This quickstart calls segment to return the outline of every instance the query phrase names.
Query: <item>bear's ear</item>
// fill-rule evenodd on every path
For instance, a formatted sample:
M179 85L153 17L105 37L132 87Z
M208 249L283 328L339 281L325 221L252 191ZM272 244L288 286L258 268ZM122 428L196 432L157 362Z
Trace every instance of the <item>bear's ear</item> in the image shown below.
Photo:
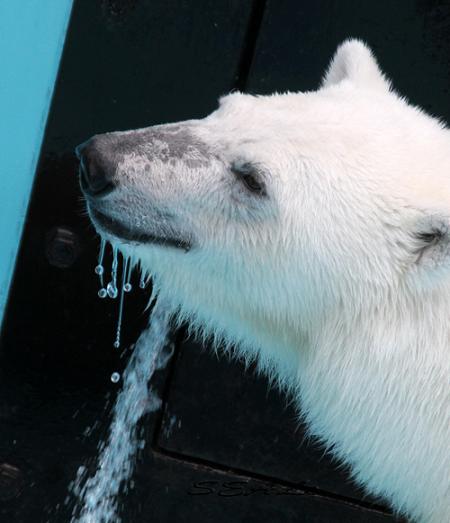
M430 214L424 218L420 219L413 232L413 244L412 253L415 266L428 276L432 277L437 274L441 274L442 271L446 272L450 272L450 216L443 214Z
M357 85L362 87L385 91L390 89L390 83L383 75L371 51L362 41L355 39L351 39L342 43L338 48L329 66L322 83L322 87L327 87L339 83L344 80L348 80Z

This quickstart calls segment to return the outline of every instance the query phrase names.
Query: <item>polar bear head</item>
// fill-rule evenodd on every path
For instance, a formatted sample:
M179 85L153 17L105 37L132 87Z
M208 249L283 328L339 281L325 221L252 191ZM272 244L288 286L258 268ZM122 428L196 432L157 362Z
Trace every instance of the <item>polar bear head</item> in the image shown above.
M99 233L154 276L158 291L165 294L183 318L228 342L237 343L247 357L259 351L259 365L270 370L275 366L288 382L300 346L333 317L348 325L374 310L410 307L418 294L435 293L444 283L448 290L450 190L450 136L442 123L409 104L392 90L367 46L355 39L340 45L318 91L255 96L235 92L222 98L217 110L203 119L97 135L78 147L82 184L91 218Z

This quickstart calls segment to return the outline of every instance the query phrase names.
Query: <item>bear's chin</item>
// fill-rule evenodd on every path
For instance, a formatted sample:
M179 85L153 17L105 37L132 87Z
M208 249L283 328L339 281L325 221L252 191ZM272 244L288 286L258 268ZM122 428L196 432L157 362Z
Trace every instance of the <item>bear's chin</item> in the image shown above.
M89 205L89 213L91 220L99 234L103 236L104 234L112 236L124 243L141 244L152 244L177 248L186 252L192 249L192 242L179 238L159 236L154 234L150 234L141 230L131 228L122 222L103 213Z

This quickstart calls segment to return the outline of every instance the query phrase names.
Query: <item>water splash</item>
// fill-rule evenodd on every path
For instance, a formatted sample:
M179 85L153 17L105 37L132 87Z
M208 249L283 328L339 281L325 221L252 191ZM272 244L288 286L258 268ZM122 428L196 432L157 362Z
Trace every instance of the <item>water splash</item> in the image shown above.
M131 357L123 376L123 386L118 396L114 409L108 440L99 444L99 454L97 470L94 476L88 478L86 467L81 466L78 470L76 479L70 484L70 490L78 499L72 514L71 523L120 523L118 512L118 495L121 488L129 482L132 473L138 448L143 448L145 442L138 438L136 427L139 420L143 415L159 408L161 402L148 388L147 384L154 372L159 366L169 330L170 309L165 303L158 301L153 310L150 326L143 332L136 343Z

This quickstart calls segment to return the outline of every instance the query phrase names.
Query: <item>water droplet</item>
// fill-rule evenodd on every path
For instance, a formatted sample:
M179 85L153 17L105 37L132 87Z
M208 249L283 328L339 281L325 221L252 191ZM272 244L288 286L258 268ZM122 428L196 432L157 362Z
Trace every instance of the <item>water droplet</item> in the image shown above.
M120 342L121 341L117 340L113 343L114 348L120 348Z
M120 378L120 374L117 372L113 372L111 376L111 380L114 384L115 383L119 382Z
M98 292L98 296L103 299L104 298L106 298L107 294L107 290L103 288L101 288Z
M95 272L99 277L100 282L100 286L103 288L104 287L103 276L104 272L103 261L106 245L106 240L102 238L101 237L100 252L99 250L98 262L97 266L95 268Z
M125 272L124 270L124 281L125 283L123 287L125 292L129 292L132 290L132 286L130 282L132 269L132 265L133 264L129 263L129 259L127 259L127 267Z
M118 292L117 288L113 282L109 282L111 283L108 283L106 291L108 296L112 299L113 299L117 298L118 294Z
M142 273L140 280L139 286L142 290L143 289L147 286L150 279L151 278L145 278L147 277L143 274Z

